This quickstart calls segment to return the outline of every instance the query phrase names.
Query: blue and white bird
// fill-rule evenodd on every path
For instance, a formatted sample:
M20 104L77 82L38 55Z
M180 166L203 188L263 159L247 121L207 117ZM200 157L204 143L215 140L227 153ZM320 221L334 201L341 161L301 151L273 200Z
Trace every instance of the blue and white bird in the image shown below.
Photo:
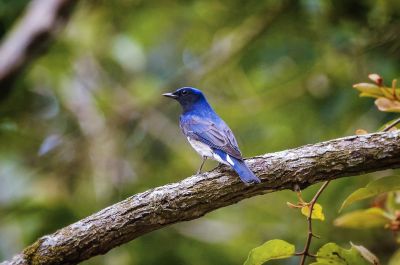
M261 183L260 179L248 168L243 159L236 140L231 130L221 118L214 111L207 101L204 95L200 90L190 87L183 87L172 93L165 93L164 96L177 100L183 108L183 112L180 117L180 126L184 134L193 148L204 158L196 174L200 173L203 166L207 158L211 158L221 163L231 166L237 173L242 181L247 184L256 183Z

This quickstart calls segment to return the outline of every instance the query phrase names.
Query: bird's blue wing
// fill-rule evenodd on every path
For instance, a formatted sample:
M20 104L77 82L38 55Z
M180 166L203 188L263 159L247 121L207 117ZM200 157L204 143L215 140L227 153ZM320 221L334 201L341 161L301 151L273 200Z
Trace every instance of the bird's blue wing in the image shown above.
M180 126L185 135L193 139L204 143L208 145L213 148L221 150L230 155L238 159L243 160L236 140L232 132L228 126L224 123L217 124L209 120L202 119L198 117L193 116L183 119L181 118Z

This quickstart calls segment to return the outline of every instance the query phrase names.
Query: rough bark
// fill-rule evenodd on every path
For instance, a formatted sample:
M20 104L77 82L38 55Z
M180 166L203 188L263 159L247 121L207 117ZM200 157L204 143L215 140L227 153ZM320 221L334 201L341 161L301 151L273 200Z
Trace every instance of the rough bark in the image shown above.
M400 167L400 131L380 133L358 136L353 136L305 146L294 149L254 157L246 161L250 167L261 179L262 183L258 185L248 186L244 185L235 174L225 166L221 166L211 171L198 175L194 175L179 182L155 188L135 195L102 210L86 218L39 239L21 253L2 264L74 264L99 254L103 254L115 247L130 241L142 235L175 223L198 218L209 212L222 207L236 203L246 198L258 195L285 189L292 189L297 185L303 188L318 182L342 177L358 175L368 172Z
M0 47L0 96L7 94L11 87L11 85L15 78L29 63L53 38L53 35L62 27L69 16L70 12L77 1L73 0L32 0L29 4L23 17L14 28L6 37L3 41Z

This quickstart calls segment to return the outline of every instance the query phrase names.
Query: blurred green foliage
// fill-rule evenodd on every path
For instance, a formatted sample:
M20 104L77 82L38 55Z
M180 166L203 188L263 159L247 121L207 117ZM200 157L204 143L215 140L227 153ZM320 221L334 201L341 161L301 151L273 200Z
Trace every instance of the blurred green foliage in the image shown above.
M0 261L9 258L39 237L71 223L126 197L153 187L180 180L194 173L201 159L190 147L178 128L179 106L159 95L185 85L203 89L210 102L235 132L244 156L251 156L352 134L358 127L373 131L395 116L378 112L370 99L359 99L351 84L363 81L369 72L379 72L387 81L397 77L400 71L400 2L395 0L370 1L342 0L309 0L289 1L280 9L281 1L186 1L94 0L80 2L67 26L47 53L29 67L19 79L11 93L0 102L0 238ZM306 235L306 222L299 213L288 208L285 201L296 201L295 193L284 191L251 199L212 213L198 220L175 225L142 237L112 251L104 256L93 258L83 264L191 264L196 265L219 264L243 264L250 250L273 238L282 238L302 249ZM325 222L315 222L315 230L323 239L313 241L313 252L327 242L334 242L347 247L349 241L366 246L385 262L397 248L395 241L385 231L373 230L367 233L334 227L332 223L343 200L349 194L375 176L388 175L394 172L385 172L334 181L318 201L324 206ZM6 32L18 18L28 1L2 0L0 4L0 35L4 38ZM278 264L297 264L296 258L283 260ZM303 195L311 197L318 187L311 187ZM207 168L211 169L217 163L207 162Z

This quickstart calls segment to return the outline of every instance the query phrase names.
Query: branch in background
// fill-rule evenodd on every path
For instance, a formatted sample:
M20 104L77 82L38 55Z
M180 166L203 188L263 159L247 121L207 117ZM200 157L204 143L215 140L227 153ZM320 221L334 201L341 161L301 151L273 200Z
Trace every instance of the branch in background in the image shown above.
M208 74L214 71L224 65L234 58L265 33L281 16L294 2L293 0L279 1L276 5L270 6L259 14L250 16L243 21L243 23L229 33L219 38L213 42L207 52L201 55L198 60L193 64L198 66L188 65L181 69L179 71L174 77L163 85L164 90L169 90L184 80L188 83L195 83L202 79Z
M400 167L400 131L389 132L347 137L284 151L255 157L246 161L250 167L262 180L261 185L245 186L234 173L225 166L221 166L211 171L184 179L180 182L158 187L133 196L100 211L86 218L59 230L53 234L42 237L22 252L3 264L73 264L107 252L115 247L128 242L147 233L178 222L196 219L212 211L238 202L244 199L258 195L296 187L304 188L312 184L333 179L387 169Z
M11 86L16 77L39 53L48 42L53 39L54 34L64 25L69 16L70 12L77 1L71 0L34 0L30 2L24 15L15 27L6 37L3 41L0 47L0 96L4 96L11 88Z
M251 16L245 20L242 24L229 34L218 40L211 46L208 53L204 55L201 61L202 67L191 73L192 74L191 79L197 81L201 79L209 73L225 64L253 43L269 29L278 19L290 5L293 1L279 1L276 5L265 10L260 15Z

